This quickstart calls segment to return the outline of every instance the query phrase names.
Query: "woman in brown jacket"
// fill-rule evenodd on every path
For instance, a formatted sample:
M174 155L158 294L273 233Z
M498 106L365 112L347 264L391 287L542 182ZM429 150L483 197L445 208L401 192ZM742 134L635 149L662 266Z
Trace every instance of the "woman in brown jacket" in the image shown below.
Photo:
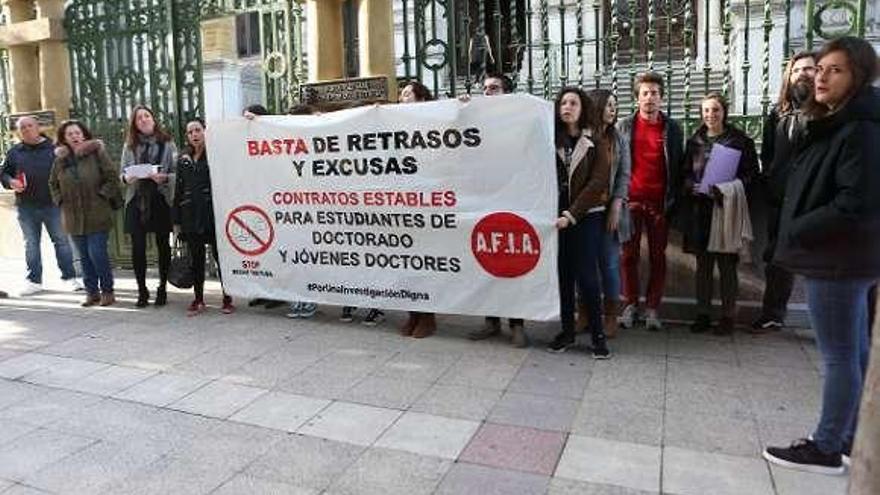
M57 137L56 159L50 173L49 184L53 201L61 208L63 228L72 238L80 253L87 296L82 306L87 307L96 305L107 306L115 302L112 271L107 246L109 232L113 225L114 209L120 207L122 202L121 191L116 167L112 163L101 141L95 140L87 127L79 121L71 120L65 122L59 127Z
M595 359L608 359L610 355L603 326L598 270L599 255L604 243L605 229L605 210L609 200L611 157L605 145L591 137L587 129L598 129L599 113L585 93L581 89L568 87L561 90L555 102L556 123L557 171L559 190L559 216L555 224L559 230L559 260L558 264L562 329L547 349L552 352L563 352L575 343L574 312L575 283L588 310L588 327L592 333L592 345L590 349Z

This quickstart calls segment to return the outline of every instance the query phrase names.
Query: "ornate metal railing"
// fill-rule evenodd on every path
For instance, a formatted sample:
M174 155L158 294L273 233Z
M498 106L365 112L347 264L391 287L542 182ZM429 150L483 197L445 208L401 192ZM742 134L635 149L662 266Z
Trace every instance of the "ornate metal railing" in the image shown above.
M728 94L740 121L756 133L761 128L756 117L767 113L778 85L780 68L792 51L814 46L825 39L843 34L866 35L866 0L799 1L783 0L464 0L393 0L397 17L399 77L420 79L441 96L473 91L486 71L507 73L519 90L550 98L560 86L607 87L616 92L624 106L632 105L631 85L638 72L651 69L661 73L667 81L667 111L691 123L697 116L697 98L712 89ZM137 100L151 104L170 127L179 129L184 119L203 110L199 21L214 16L258 11L265 100L269 107L280 110L295 102L305 71L303 5L296 0L73 0L68 9L67 23L74 74L74 112L92 122L103 135L119 135L127 108ZM805 31L793 33L792 11L804 14Z
M793 32L791 0L590 0L397 0L400 77L421 79L439 95L451 96L474 89L485 72L504 72L515 80L518 90L550 98L560 86L606 87L615 91L624 105L632 105L631 84L638 73L648 69L661 73L667 81L667 110L692 125L697 119L697 99L709 91L720 91L729 97L738 120L754 135L760 135L760 115L766 115L778 86L780 70L793 51L813 47L823 40L846 34L866 36L866 0L796 1L795 11L804 14L805 31Z

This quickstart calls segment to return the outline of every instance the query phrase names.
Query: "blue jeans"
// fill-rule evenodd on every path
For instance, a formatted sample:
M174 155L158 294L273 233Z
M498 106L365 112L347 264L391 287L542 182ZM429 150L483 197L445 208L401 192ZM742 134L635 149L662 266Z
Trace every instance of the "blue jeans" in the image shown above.
M88 294L95 295L99 293L108 294L113 292L114 283L111 264L108 252L108 232L96 232L91 234L71 236L81 256L81 262L85 287Z
M856 426L861 393L868 362L869 345L868 340L868 294L870 287L877 281L872 279L829 279L805 278L810 317L825 370L821 417L813 437L820 451L831 453L841 452L844 446L852 444Z
M606 301L619 301L621 297L620 259L621 247L616 233L609 233L606 231L604 235L604 242L601 250L599 254L599 267L601 279L602 292Z
M605 227L604 212L593 212L575 225L570 226L559 233L559 257L558 268L562 332L574 339L575 331L574 311L575 285L588 311L588 322L594 341L605 339L602 322L601 300L598 265L600 252L604 245Z
M27 278L30 282L42 285L41 233L44 224L54 246L57 264L64 280L76 278L76 273L74 268L72 250L67 235L63 232L60 208L52 206L40 207L19 205L17 209L19 222L25 242L25 253L27 269Z

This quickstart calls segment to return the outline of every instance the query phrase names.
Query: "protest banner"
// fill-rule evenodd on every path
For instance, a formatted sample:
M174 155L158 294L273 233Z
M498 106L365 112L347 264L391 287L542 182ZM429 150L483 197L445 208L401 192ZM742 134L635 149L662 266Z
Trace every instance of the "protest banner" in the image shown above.
M209 123L207 140L221 269L226 290L235 296L456 314L491 315L547 320L558 317L559 303L556 269L557 237L554 225L557 209L552 104L530 96L514 95L475 99L466 103L451 101L363 107L315 116L271 116Z

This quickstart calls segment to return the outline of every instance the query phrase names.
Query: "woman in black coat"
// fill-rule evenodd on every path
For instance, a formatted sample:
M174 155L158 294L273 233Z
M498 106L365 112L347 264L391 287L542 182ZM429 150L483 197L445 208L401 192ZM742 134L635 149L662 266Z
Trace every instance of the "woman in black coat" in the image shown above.
M710 93L701 101L701 111L703 123L689 140L686 147L684 164L682 168L684 189L681 193L680 225L684 235L684 251L695 255L697 268L696 275L697 317L690 330L695 333L703 333L709 331L711 324L710 316L714 282L714 266L718 265L721 284L722 317L714 333L720 335L728 335L733 332L738 291L738 253L709 251L708 247L711 230L714 205L719 198L711 192L707 195L696 189L702 180L712 150L715 144L741 151L736 177L747 187L758 173L758 162L754 141L738 128L728 122L728 103L720 93Z
M797 148L782 208L779 238L775 259L781 266L804 277L811 320L824 368L823 403L818 427L809 438L800 440L787 448L770 447L763 452L766 459L782 466L830 474L844 473L843 456L848 456L852 445L861 393L868 360L868 291L880 276L880 172L874 147L880 142L880 91L870 86L880 72L877 55L870 44L860 38L844 37L827 43L816 56L817 70L814 99L807 104L806 113L809 118L805 136Z
M188 307L187 316L195 316L205 310L204 293L206 246L210 246L215 261L219 267L210 175L205 146L205 123L200 119L193 119L186 126L187 147L182 150L177 163L177 174L173 210L174 223L178 230L180 237L186 242L192 260L194 300ZM235 311L231 297L224 293L222 301L222 313L229 314Z

